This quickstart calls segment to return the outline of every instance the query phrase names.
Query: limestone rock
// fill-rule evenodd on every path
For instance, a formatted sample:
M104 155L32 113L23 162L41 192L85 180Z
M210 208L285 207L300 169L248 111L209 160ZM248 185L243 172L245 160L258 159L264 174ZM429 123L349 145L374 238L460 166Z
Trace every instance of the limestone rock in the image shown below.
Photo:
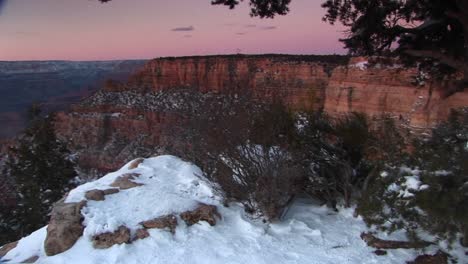
M17 246L18 242L18 241L10 243L9 243L5 245L0 248L0 258L5 256L6 254Z
M44 245L45 247L45 251L48 256L52 256L63 252L71 248L83 233L84 228L82 225L83 218L81 214L81 209L86 205L85 201L77 203L65 203L65 198L56 203L53 208L50 222L47 228L47 234Z
M379 249L395 249L399 248L410 249L415 249L424 248L431 245L432 243L424 241L417 241L413 242L409 241L402 241L384 240L380 239L369 233L362 233L361 238L366 242L368 246L373 247Z
M121 189L128 189L144 185L133 181L132 180L139 176L140 176L140 174L134 173L126 173L128 174L124 174L117 178L111 185L113 187L117 187Z
M216 225L216 217L221 218L221 216L218 212L216 206L204 204L200 204L195 210L185 212L180 215L181 217L186 223L189 226L199 222L200 221L206 221L212 226Z
M34 263L40 258L37 256L33 256L21 262L22 263Z
M112 247L114 245L118 244L129 243L131 238L130 235L130 231L127 227L123 226L121 226L114 232L109 232L97 235L95 235L92 239L93 243L93 247L97 249L104 249Z
M98 201L102 201L105 200L105 195L108 195L117 193L120 191L117 189L113 189L99 190L95 189L86 192L85 197L88 200Z
M105 195L103 191L95 189L96 190L91 190L86 192L85 194L85 198L88 200L98 201L102 201L105 200Z
M141 228L136 231L135 236L133 240L133 241L146 238L150 236L149 232L144 228Z
M129 170L137 168L144 160L143 158L139 158L135 160L128 166L128 169L131 169Z
M109 195L114 194L119 192L119 189L113 188L109 189L107 189L103 190L104 194L105 195Z
M440 251L433 255L430 255L426 254L418 256L414 261L408 262L408 264L447 264L448 262L448 255L445 253L441 251Z
M149 229L154 228L163 229L168 228L174 235L177 224L177 219L173 214L161 217L151 220L145 221L141 223L139 223L145 227L145 228Z

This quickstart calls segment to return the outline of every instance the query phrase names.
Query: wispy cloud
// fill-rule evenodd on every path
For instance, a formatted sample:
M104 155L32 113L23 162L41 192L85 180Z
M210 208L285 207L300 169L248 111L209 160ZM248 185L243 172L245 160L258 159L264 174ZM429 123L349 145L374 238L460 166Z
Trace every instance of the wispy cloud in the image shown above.
M258 27L254 24L248 24L244 26L247 28L253 28Z
M193 31L196 29L192 26L189 26L185 27L177 27L170 30L173 31L184 31L182 32L189 31Z
M6 34L11 37L16 38L30 38L40 36L41 34L37 32L23 31L15 31L11 32L7 32Z
M274 30L278 28L275 26L264 26L259 29L264 30Z
M183 38L192 38L192 35L188 34L183 36L185 37Z
M237 32L236 35L245 35L248 33L244 32Z

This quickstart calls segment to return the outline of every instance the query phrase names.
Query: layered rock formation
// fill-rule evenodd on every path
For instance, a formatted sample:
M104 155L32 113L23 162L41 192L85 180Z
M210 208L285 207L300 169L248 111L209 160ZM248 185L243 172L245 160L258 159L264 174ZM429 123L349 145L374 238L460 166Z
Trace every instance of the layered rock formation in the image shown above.
M414 129L426 129L434 126L441 121L446 119L452 109L463 107L468 107L468 91L460 92L447 98L443 97L442 89L437 82L428 79L414 68L409 69L398 65L389 66L369 65L361 58L352 58L349 65L335 68L325 90L325 99L324 110L331 115L338 115L351 112L361 112L373 117L380 117L383 113L391 116Z
M411 127L428 128L446 118L450 109L468 106L468 92L458 93L448 98L442 97L437 86L429 80L424 80L416 69L407 69L397 66L369 66L361 59L353 59L346 65L346 58L337 56L225 56L170 58L155 59L149 62L125 84L110 85L76 106L69 112L58 115L57 129L61 137L69 141L73 150L78 153L79 164L84 168L94 168L104 172L116 169L124 162L139 156L147 156L157 152L161 134L166 125L177 121L177 113L188 106L187 95L183 91L194 90L204 93L235 92L249 93L259 99L266 100L278 97L295 110L323 110L334 116L355 111L379 118L385 112Z

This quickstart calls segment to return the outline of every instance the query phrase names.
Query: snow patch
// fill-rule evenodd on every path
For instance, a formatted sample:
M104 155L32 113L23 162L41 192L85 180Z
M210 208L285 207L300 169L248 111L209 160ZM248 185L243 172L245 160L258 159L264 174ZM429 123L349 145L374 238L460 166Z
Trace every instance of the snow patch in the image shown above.
M414 258L418 252L410 250L392 250L387 256L376 256L373 252L360 238L360 233L368 230L362 219L353 217L354 210L341 208L338 213L324 206L315 205L308 199L296 199L285 216L282 222L267 224L245 213L242 205L234 203L227 207L223 207L221 197L217 195L210 184L202 178L200 168L172 156L162 156L144 160L136 169L128 170L128 164L118 171L107 175L100 179L80 186L70 192L66 202L78 202L84 199L86 191L94 189L107 189L116 178L126 173L137 173L141 175L134 180L144 185L106 196L105 201L88 201L87 206L82 209L85 227L84 234L70 250L52 257L46 257L42 245L46 235L46 227L21 240L17 248L6 255L14 262L19 262L33 255L39 255L38 263L56 264L61 263L140 263L201 263L205 264L218 263L250 263L254 264L289 263L403 263ZM129 244L115 245L108 249L97 250L92 247L91 236L98 233L113 230L120 225L125 225L135 232L139 222L170 213L177 213L195 208L199 202L215 205L223 218L214 226L201 222L189 227L178 217L178 224L175 235L165 230L149 229L149 237ZM418 185L410 180L408 186Z

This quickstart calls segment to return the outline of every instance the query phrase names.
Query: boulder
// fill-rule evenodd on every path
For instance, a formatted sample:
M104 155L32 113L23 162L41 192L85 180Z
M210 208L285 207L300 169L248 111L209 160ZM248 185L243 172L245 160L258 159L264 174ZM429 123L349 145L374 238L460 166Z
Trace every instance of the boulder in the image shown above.
M369 233L362 233L361 238L366 242L368 246L373 247L379 249L396 249L400 248L409 249L417 249L424 248L428 246L432 245L432 243L424 241L402 241L384 240L380 239Z
M112 247L113 245L126 243L130 243L131 236L130 231L127 227L123 226L120 226L116 231L112 232L108 232L93 236L92 240L93 242L93 247L97 249L104 249Z
M33 256L21 262L22 263L34 263L40 258L37 256Z
M172 215L161 216L163 217L156 218L152 220L145 221L140 223L142 225L147 229L155 228L162 229L168 228L174 235L177 224L177 219L175 215L171 214Z
M4 257L8 252L15 248L16 248L16 247L18 243L18 241L10 243L9 243L5 245L0 248L0 258Z
M439 251L436 254L432 255L425 254L423 255L418 256L416 259L410 262L406 262L409 264L447 264L448 262L448 256L445 252Z
M113 188L104 190L103 189L104 195L109 195L114 194L119 192L119 189Z
M91 190L86 192L85 197L88 200L98 201L102 201L105 200L105 195L107 195L114 194L119 192L119 189L118 189L112 188L114 189L98 190L97 189Z
M142 184L131 181L141 175L140 174L134 173L126 173L128 174L124 174L117 178L111 185L113 187L119 188L124 190L144 185Z
M65 198L64 198L55 204L52 210L50 223L47 228L47 235L44 244L45 252L49 257L63 252L71 248L83 233L84 228L82 225L83 218L81 214L81 210L86 204L86 200L78 203L65 203Z
M216 216L221 219L221 215L218 212L216 206L204 204L200 204L195 210L185 212L180 215L182 219L186 222L186 224L190 226L200 221L204 221L208 222L213 227L216 223Z
M133 241L146 238L150 236L149 232L144 228L141 228L136 231L135 236L133 240Z
M128 167L129 171L130 170L137 168L144 160L143 158L139 158L131 162L129 166Z
M105 199L105 195L103 191L101 190L94 189L94 190L87 191L85 194L85 198L88 200L99 201L103 201Z

